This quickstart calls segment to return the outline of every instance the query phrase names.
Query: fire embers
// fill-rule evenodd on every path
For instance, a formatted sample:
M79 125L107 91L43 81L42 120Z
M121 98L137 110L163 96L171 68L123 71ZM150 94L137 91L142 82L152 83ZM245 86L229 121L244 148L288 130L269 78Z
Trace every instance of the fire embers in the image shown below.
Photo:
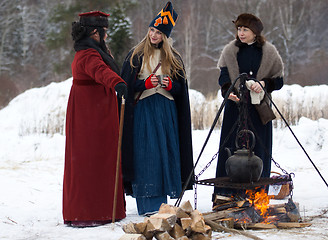
M269 196L265 191L266 190L262 188L258 191L246 190L246 194L248 197L247 199L250 203L260 214L263 218L266 218L268 215L268 211L270 200L271 198L272 200L273 196Z
M277 222L297 222L301 221L301 218L298 209L296 205L290 197L287 203L279 204L270 204L270 199L273 199L275 197L269 195L264 191L266 190L262 188L257 191L251 190L246 190L247 199L249 206L245 210L241 210L241 213L237 212L230 217L234 217L236 223L260 223L273 224ZM242 214L244 217L238 216L238 214Z

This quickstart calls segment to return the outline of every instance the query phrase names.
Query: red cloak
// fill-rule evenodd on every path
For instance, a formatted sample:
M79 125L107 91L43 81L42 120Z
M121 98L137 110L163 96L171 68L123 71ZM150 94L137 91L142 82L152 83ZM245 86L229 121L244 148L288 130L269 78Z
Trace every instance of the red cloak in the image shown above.
M64 221L84 221L95 220L104 221L112 219L116 165L117 158L119 127L119 120L117 99L114 87L118 82L124 82L102 59L100 54L95 49L78 50L72 63L73 84L71 89L67 107L66 124L66 138L65 161L63 192L63 215ZM120 172L118 185L117 204L115 218L120 219L125 218L125 204L121 172Z

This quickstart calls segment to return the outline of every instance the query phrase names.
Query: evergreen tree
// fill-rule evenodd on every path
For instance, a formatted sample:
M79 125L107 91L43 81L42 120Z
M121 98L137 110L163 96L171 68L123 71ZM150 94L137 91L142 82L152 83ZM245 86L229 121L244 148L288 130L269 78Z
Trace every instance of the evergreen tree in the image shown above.
M111 52L119 66L122 66L124 59L131 47L132 43L131 24L130 20L126 17L126 9L132 5L128 3L119 3L113 8L110 13L111 15L109 19L109 28L108 26L109 34L109 45Z
M71 28L72 22L78 20L78 14L82 12L86 12L99 10L111 14L109 21L113 17L112 10L117 8L122 10L126 9L123 6L126 6L125 2L130 2L128 1L123 1L123 4L117 4L121 1L117 0L89 0L87 1L73 1L71 5L68 6L61 4L58 5L50 19L50 21L53 25L51 30L47 37L47 45L50 50L57 51L57 54L60 54L59 58L60 60L55 63L54 68L58 74L67 76L71 76L71 63L74 57L73 42L71 36ZM119 41L125 42L125 40L119 39L114 38L117 40L113 40L112 43ZM124 11L118 15L120 16L124 16ZM117 52L115 49L114 56L116 56ZM119 7L120 5L123 7Z

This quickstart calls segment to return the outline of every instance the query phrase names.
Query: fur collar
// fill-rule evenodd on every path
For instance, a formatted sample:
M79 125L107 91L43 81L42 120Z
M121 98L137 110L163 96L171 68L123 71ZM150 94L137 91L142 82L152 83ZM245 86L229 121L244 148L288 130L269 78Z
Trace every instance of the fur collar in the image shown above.
M274 45L266 41L262 47L263 53L261 62L260 67L257 74L257 79L260 80L266 78L283 77L283 63L281 58L277 50ZM237 40L233 40L225 46L219 59L217 66L219 70L223 67L227 67L231 81L234 81L239 75L239 68L237 60L237 54L240 48L236 44Z

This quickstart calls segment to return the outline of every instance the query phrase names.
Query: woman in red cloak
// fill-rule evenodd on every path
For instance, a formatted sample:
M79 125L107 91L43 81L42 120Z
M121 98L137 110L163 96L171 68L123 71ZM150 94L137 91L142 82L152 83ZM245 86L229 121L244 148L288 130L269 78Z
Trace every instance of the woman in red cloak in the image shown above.
M64 180L63 189L63 213L64 223L70 226L79 227L98 226L112 221L113 211L115 176L118 146L119 126L118 104L117 97L125 96L127 91L126 84L119 75L119 69L104 42L107 37L108 14L97 11L79 14L80 20L72 24L72 36L74 41L75 57L72 63L73 84L71 89L67 108L66 125L66 142ZM125 204L121 172L119 178L116 210L115 215L116 220L125 218Z

